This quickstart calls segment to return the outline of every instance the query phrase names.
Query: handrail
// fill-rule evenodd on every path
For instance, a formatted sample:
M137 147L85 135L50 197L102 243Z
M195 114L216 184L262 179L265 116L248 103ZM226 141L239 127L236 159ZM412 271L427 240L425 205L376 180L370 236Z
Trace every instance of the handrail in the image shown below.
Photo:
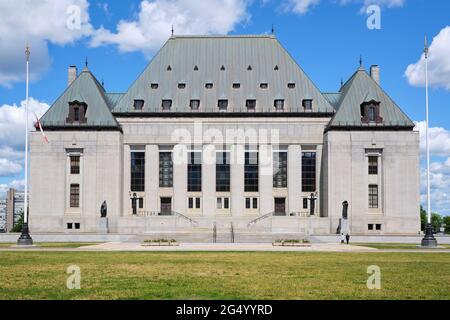
M137 213L138 216L150 217L151 216L176 216L186 220L190 222L192 225L197 226L198 224L198 222L192 219L185 215L175 211L171 211L168 213L164 213L160 211L142 211Z
M248 223L247 227L249 228L253 225L260 221L264 220L274 215L275 212L271 212L269 213L268 213L253 220Z

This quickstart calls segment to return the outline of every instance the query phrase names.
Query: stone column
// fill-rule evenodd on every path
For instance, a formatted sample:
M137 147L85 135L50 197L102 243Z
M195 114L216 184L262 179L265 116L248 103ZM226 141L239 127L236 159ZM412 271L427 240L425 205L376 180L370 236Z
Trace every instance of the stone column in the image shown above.
M159 211L159 207L158 205L159 201L158 197L159 193L159 150L158 145L146 145L145 154L145 211Z
M231 197L231 214L234 216L242 216L244 212L244 174L245 152L245 146L241 145L231 145L230 159L231 163L230 169Z
M288 145L288 172L287 170L288 177L288 212L300 212L302 208L301 185L301 149L300 145Z
M271 145L260 145L259 148L259 214L262 215L273 212L274 210L273 180L273 149Z
M126 144L125 143L123 151L124 153L123 159L124 163L123 164L123 205L122 216L127 216L132 214L130 195L131 183L131 156L130 145Z
M174 211L182 214L186 214L187 208L187 150L186 146L180 145L176 145L173 151L173 189L174 193L173 206Z
M211 216L215 215L216 203L216 153L216 149L214 145L204 145L202 155L202 211L204 216Z

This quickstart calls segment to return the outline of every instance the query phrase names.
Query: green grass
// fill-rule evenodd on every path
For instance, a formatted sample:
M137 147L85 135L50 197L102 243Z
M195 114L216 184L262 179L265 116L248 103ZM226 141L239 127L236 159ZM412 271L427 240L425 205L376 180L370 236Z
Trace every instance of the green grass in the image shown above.
M353 245L360 246L369 247L379 249L383 249L404 250L416 250L421 248L418 248L418 244L411 244L391 243L353 243ZM450 249L450 245L442 245L440 244L438 245L444 249Z
M94 245L99 243L87 243L63 242L59 242L57 243L35 243L35 246L45 248L79 248L85 246ZM0 243L0 248L9 248L17 244L13 243Z
M450 299L450 254L444 253L333 253L267 252L174 252L39 252L28 251L24 252L0 252L0 299L275 299ZM381 268L382 290L370 290L366 288L367 266L376 265ZM71 265L78 265L81 269L81 290L66 289L66 268Z

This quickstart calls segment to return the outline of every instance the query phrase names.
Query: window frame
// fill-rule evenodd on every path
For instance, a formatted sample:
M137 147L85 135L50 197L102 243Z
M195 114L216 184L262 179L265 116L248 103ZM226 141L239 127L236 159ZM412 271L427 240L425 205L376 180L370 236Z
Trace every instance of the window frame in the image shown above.
M74 184L70 184L70 188L69 203L70 208L80 208L80 184L76 183L72 183Z
M369 209L378 209L379 207L379 186L376 184L370 184L369 187L369 194L368 192L369 200L368 198Z

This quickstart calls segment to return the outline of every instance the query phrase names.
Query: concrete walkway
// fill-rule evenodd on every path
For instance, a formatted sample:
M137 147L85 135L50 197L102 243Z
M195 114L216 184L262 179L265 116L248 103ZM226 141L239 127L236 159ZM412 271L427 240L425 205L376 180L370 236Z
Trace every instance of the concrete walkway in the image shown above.
M370 252L381 253L385 252L424 253L450 253L450 249L379 249L361 246L351 245L344 245L333 243L323 244L313 244L304 247L274 246L271 244L263 244L259 243L251 244L237 244L225 243L221 244L203 243L182 243L178 246L144 246L140 243L120 242L108 242L104 243L74 248L38 247L40 246L24 247L6 247L0 248L0 252L10 251L67 252L188 252L192 251L215 252L358 252L365 253Z

